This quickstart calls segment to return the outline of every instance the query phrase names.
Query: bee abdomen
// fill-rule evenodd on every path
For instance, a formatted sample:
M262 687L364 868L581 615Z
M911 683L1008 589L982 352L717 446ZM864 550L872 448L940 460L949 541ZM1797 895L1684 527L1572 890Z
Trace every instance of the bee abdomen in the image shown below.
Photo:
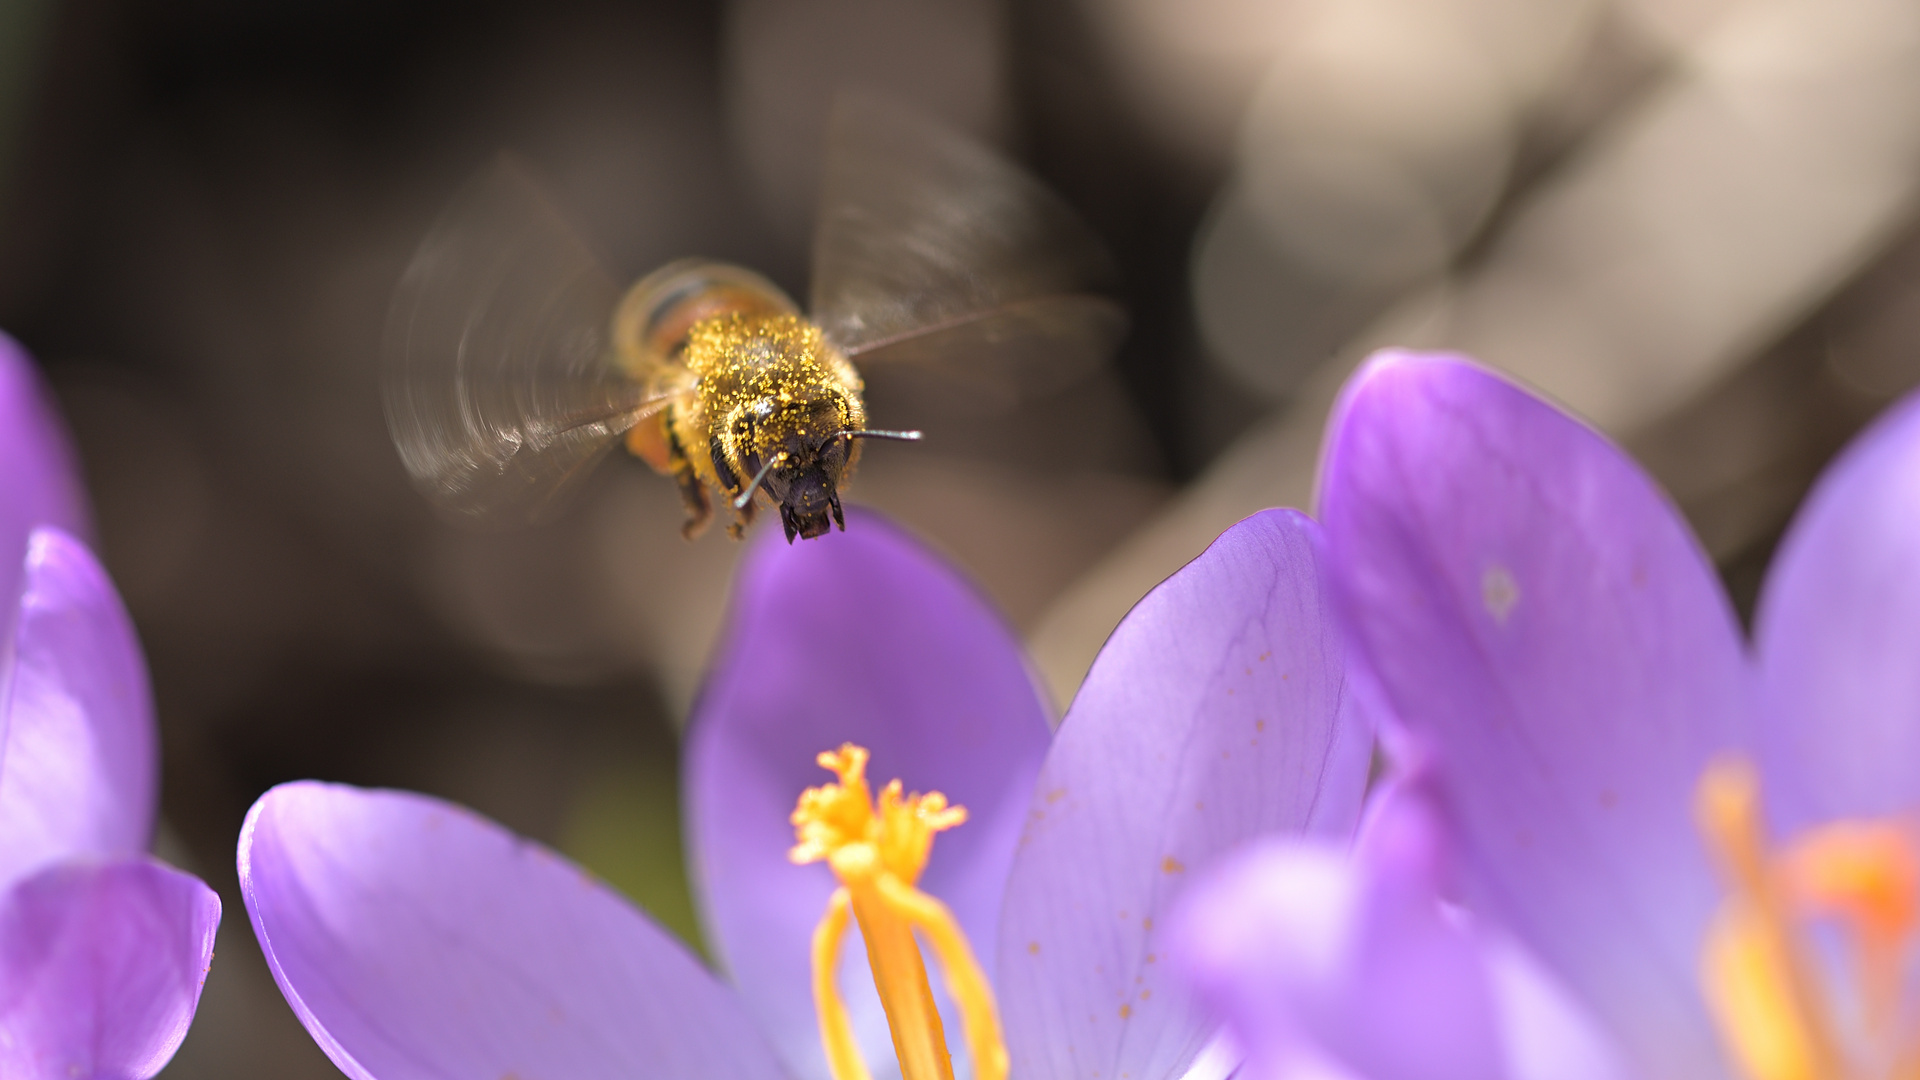
M614 312L612 335L621 362L635 378L644 380L662 364L676 360L694 324L725 313L798 315L798 306L767 278L741 267L702 258L675 261L646 276L629 289Z

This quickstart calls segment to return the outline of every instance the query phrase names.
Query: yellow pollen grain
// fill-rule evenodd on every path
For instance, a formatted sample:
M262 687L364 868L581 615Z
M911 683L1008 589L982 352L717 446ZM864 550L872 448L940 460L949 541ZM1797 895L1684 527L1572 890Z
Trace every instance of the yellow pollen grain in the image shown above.
M1176 874L1184 871L1184 865L1172 856L1170 855L1164 858L1160 867L1163 873L1170 874Z
M1483 606L1498 624L1504 624L1521 598L1520 589L1510 570L1503 566L1496 564L1488 567L1482 574L1481 587Z

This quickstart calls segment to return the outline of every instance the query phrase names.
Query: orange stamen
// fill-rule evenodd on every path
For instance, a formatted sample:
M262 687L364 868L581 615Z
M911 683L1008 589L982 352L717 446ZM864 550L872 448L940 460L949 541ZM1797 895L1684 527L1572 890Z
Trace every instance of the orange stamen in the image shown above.
M789 857L796 863L826 861L841 883L813 939L813 985L822 1038L834 1080L868 1080L833 975L849 912L859 922L875 984L887 1015L904 1080L954 1080L942 1022L935 1006L915 931L925 936L941 961L948 990L961 1011L975 1065L975 1080L1005 1080L1008 1064L991 989L950 912L939 901L914 887L929 858L934 834L965 822L965 808L950 806L942 793L905 795L899 780L888 784L875 802L864 774L869 751L849 743L816 759L839 780L803 792L792 816L798 840Z
M1778 852L1770 846L1763 823L1758 775L1749 762L1737 759L1714 762L1700 780L1696 802L1700 829L1727 882L1731 894L1710 924L1702 958L1703 988L1731 1053L1752 1080L1920 1080L1920 1049L1898 1029L1909 1003L1901 998L1905 957L1920 928L1920 857L1913 832L1902 823L1847 820L1808 830ZM1852 946L1850 972L1864 1020L1860 1038L1842 1039L1834 1018L1844 1014L1809 958L1817 955L1806 938L1811 922L1836 919L1847 931Z

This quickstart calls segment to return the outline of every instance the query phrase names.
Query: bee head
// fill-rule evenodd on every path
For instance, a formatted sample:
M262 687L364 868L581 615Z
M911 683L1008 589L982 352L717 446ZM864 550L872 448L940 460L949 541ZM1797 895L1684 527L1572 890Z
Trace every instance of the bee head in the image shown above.
M804 425L781 437L762 486L779 506L782 523L789 542L797 536L810 539L825 534L833 524L844 529L844 518L837 492L847 473L852 444L839 430L829 429L822 433Z
M827 467L817 466L798 473L786 486L786 491L773 495L779 501L782 524L789 543L797 536L811 539L827 533L832 523L844 530L844 519L837 491L837 480Z
M737 468L728 468L716 443L715 468L734 486L745 480L735 500L736 510L746 507L756 491L763 490L778 505L787 539L820 537L836 525L844 531L844 517L838 494L857 455L857 439L876 438L913 441L921 437L919 432L878 431L848 426L851 416L843 401L830 396L826 399L778 406L765 398L741 410L728 422Z
M796 537L814 538L845 522L837 492L848 471L854 446L846 433L844 410L832 399L778 405L765 399L741 411L731 424L741 477L749 481L736 500L743 507L757 487L779 505L782 523L789 542Z

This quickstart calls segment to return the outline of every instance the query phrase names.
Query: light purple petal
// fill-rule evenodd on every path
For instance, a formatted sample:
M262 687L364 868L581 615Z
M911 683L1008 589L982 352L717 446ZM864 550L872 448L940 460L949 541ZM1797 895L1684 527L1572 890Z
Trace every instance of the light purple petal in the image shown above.
M1710 566L1671 507L1621 451L1556 409L1461 358L1388 352L1355 376L1336 411L1323 470L1321 502L1336 585L1362 663L1391 712L1437 749L1437 778L1461 843L1462 875L1469 897L1551 965L1652 1075L1702 1077L1724 1076L1724 1065L1697 988L1697 955L1706 919L1721 895L1694 829L1691 807L1696 780L1713 754L1741 747L1753 686L1733 617Z
M832 778L815 763L816 754L850 741L870 748L874 787L899 777L909 790L942 792L969 810L968 823L939 837L920 887L946 901L981 954L989 951L1006 873L1049 734L1046 714L1016 640L979 594L949 567L882 518L856 510L844 532L790 546L765 533L742 565L727 633L690 727L685 766L692 861L710 939L743 999L798 1076L826 1076L809 984L809 942L835 884L824 865L795 867L786 858L795 838L789 818L801 790ZM876 1077L896 1068L857 938L847 943L841 983ZM952 1048L959 1053L958 1025L948 1025Z
M1509 1075L1515 1080L1630 1080L1638 1075L1628 1067L1616 1041L1547 966L1504 931L1488 922L1475 922L1460 913L1476 933L1495 998Z
M1040 778L1008 889L998 947L998 979L1014 1076L1035 1080L1099 1077L1153 1080L1178 1075L1213 1034L1164 964L1161 919L1193 870L1231 846L1263 833L1312 831L1344 837L1358 818L1372 734L1356 713L1322 588L1316 526L1294 511L1265 511L1227 530L1203 555L1156 588L1122 622L1097 659L1055 739Z
M31 360L13 339L0 332L0 605L10 605L20 586L19 572L30 531L38 525L52 525L84 537L90 535L86 504L69 441ZM0 648L10 628L0 627Z
M1803 507L1776 558L1756 619L1757 648L1762 662L1764 721L1760 742L1767 799L1785 828L1837 817L1906 814L1920 801L1920 396L1912 396L1859 438L1830 469Z
M156 736L146 668L129 617L102 568L83 544L61 531L36 529L28 545L10 683L0 688L0 887L56 860L73 856L130 854L146 849L153 826L157 781Z
M75 1077L139 1080L155 1075L174 1054L190 1025L211 960L220 907L218 896L196 878L142 857L114 861L61 863L18 883L0 901L0 1075L13 1080L70 1080Z
M609 1080L655 1077L773 1080L783 1073L733 998L681 945L603 884L566 860L460 807L417 794L302 782L275 787L254 804L242 831L238 856L242 890L257 937L284 995L323 1050L354 1080L444 1080L449 1077Z
M1494 1080L1616 1080L1625 1075L1608 1040L1525 951L1492 926L1442 904L1438 887L1448 863L1440 824L1417 781L1391 784L1374 795L1357 850L1324 841L1268 839L1242 850L1185 896L1172 921L1175 959L1250 1057L1240 1074L1244 1079L1284 1076L1311 1065L1366 1080Z
M1360 853L1327 841L1267 840L1236 856L1196 888L1176 912L1170 937L1176 960L1247 1052L1252 1075L1273 1075L1304 1053L1326 1056L1365 1080L1493 1080L1506 1074L1492 982L1480 949L1471 934L1443 914L1434 886L1434 824L1412 809L1379 823Z

